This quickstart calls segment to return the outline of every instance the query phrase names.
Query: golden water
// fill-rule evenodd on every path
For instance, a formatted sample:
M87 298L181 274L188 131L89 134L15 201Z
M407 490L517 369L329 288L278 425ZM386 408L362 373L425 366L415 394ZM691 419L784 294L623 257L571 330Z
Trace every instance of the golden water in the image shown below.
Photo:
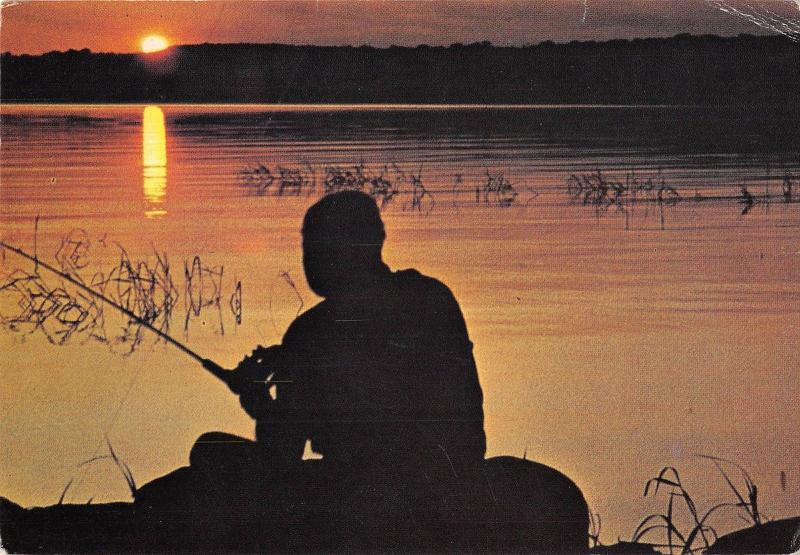
M755 192L779 192L784 168L799 174L797 146L767 147L736 156L736 146L674 145L670 133L691 135L694 113L668 108L538 108L499 110L421 110L180 106L4 106L2 134L2 237L53 264L64 236L80 227L89 241L82 276L108 272L119 260L122 245L132 259L155 261L154 250L167 253L179 295L170 332L200 353L231 367L256 344L275 344L301 305L283 272L296 283L304 308L317 302L302 277L298 230L304 210L319 194L284 197L254 195L237 182L237 172L260 161L271 168L365 163L375 173L392 161L410 174L419 170L436 203L413 211L408 194L398 196L384 211L388 237L384 255L392 268L414 267L447 283L461 303L473 342L484 392L489 455L524 455L562 470L582 487L594 511L603 514L605 541L628 537L640 519L665 503L641 498L644 482L666 465L676 465L701 508L731 497L710 463L694 457L700 452L732 459L746 466L759 486L763 512L773 517L797 514L800 503L800 325L800 204L757 205L745 216L735 201L679 204L660 213L656 206L637 205L627 218L612 209L602 214L568 202L563 186L570 171L600 167L620 174L628 169L661 174L682 192L737 193L742 182ZM106 435L141 484L186 463L191 442L203 431L222 430L250 436L253 427L233 396L189 358L147 335L132 355L79 334L62 346L51 345L40 330L27 335L6 330L0 333L2 385L0 400L0 494L25 505L54 503L72 478L66 501L125 499L126 485L109 460L76 466L105 450ZM184 270L199 255L206 266L224 266L219 309L211 306L186 320ZM509 208L475 203L474 189L488 170L503 171L522 193ZM229 304L236 280L243 284L243 320L237 325ZM3 274L32 267L6 250L0 262ZM123 321L107 316L108 335L119 336ZM739 525L731 515L719 519L722 531ZM14 309L12 297L0 299L5 314ZM453 194L455 174L461 174L460 194Z

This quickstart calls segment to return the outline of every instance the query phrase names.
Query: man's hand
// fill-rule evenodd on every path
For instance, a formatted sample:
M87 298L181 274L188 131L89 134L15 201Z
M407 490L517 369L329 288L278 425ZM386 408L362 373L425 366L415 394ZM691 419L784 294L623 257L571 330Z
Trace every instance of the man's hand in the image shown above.
M260 390L255 388L251 391L245 392L240 395L240 404L247 414L253 419L258 421L267 419L272 408L274 401L270 396L266 386Z
M234 371L235 386L234 391L239 394L241 407L253 418L257 420L266 419L273 407L274 401L270 395L268 378L279 368L280 346L274 346L267 348L259 346L250 355L244 358Z

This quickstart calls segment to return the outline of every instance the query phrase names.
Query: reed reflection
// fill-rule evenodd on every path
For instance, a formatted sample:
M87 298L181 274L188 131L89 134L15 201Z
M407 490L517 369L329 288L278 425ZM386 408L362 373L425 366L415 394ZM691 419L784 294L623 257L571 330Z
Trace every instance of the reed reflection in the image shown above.
M163 111L157 106L146 106L143 113L142 144L143 178L143 189L145 200L149 204L144 216L148 218L157 218L165 215L166 211L163 205L166 197L167 175L166 131Z

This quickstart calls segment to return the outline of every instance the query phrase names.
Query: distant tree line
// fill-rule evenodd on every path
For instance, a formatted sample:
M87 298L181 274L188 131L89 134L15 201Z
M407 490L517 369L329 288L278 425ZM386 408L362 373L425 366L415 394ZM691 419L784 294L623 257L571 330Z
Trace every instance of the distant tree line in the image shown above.
M445 47L328 47L269 44L209 44L177 46L161 53L145 55L92 53L88 50L47 53L39 56L3 54L0 60L0 95L4 101L60 102L230 102L307 103L455 103L723 104L796 102L800 94L800 44L782 36L743 36L729 37L680 35L670 38L539 44L521 47L496 47L487 42Z

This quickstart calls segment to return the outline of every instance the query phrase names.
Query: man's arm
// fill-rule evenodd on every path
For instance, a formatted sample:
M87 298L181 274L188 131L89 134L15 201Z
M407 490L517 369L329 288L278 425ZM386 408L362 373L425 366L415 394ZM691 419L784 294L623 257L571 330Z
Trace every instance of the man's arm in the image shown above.
M256 440L268 457L286 463L296 462L301 458L306 438L290 409L292 393L291 389L292 381L289 377L292 373L287 364L287 357L282 346L275 346L264 348L259 346L239 364L236 370L243 384L240 394L240 405L256 422Z

